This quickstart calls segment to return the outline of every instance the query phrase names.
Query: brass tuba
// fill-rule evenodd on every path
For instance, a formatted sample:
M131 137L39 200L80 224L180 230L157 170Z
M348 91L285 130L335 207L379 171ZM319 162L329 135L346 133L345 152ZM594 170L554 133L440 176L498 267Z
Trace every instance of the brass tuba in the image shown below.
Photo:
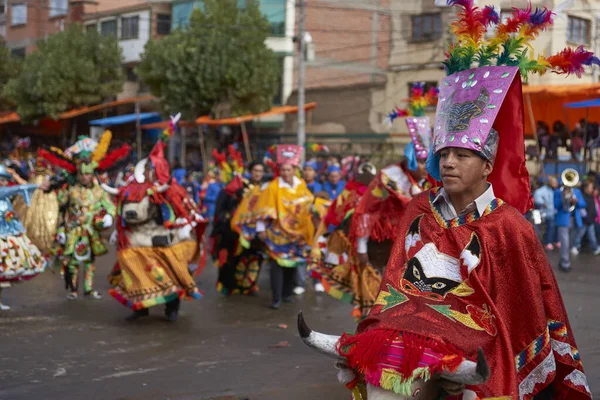
M575 210L575 205L570 204L573 197L573 188L577 186L580 181L579 174L576 170L571 168L567 168L562 172L561 176L562 184L561 189L562 201L563 209L571 212Z

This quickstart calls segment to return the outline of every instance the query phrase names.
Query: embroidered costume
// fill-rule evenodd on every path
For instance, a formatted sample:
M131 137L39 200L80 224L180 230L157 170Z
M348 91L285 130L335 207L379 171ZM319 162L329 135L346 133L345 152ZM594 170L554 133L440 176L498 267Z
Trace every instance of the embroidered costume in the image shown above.
M434 132L434 143L427 167L433 177L439 177L440 152L446 148L468 149L494 164L487 191L457 215L443 187L420 194L408 206L399 227L400 236L395 243L374 307L368 317L359 324L356 334L342 336L338 343L338 353L347 358L349 366L361 376L351 386L364 383L407 396L415 379L428 380L436 374L460 374L460 364L465 360L486 357L492 374L486 382L485 372L476 374L478 384L468 382L463 398L531 399L550 387L556 399L590 399L591 395L558 286L539 239L523 215L530 207L529 178L525 165L522 97L520 72L526 77L527 70L544 71L547 67L559 72L581 72L583 64L600 63L596 57L580 48L575 51L566 50L549 58L529 59L526 48L531 37L551 23L553 13L548 10L514 10L510 18L496 27L497 37L490 41L483 40L486 24L500 20L492 7L480 9L470 1L448 1L462 7L461 18L450 26L458 39L445 63L450 75L441 82ZM477 54L480 68L468 70L474 59L465 58L465 54ZM488 66L492 59L498 66Z
M424 161L427 157L430 140L430 125L429 118L423 114L425 107L435 102L437 95L435 88L424 94L424 84L417 84L413 87L408 111L395 110L388 118L410 115L406 120L412 141L405 147L405 161L383 168L371 182L353 210L347 236L340 237L340 232L331 235L329 240L333 243L345 243L348 254L347 260L332 268L325 265L317 269L321 276L321 281L327 292L334 297L354 304L352 315L358 319L364 318L369 312L374 303L381 280L381 276L387 263L393 241L397 237L399 224L407 204L412 198L423 190L432 187L436 182L424 173ZM365 264L359 261L359 254L368 254L369 263ZM334 220L338 220L341 215L335 203L332 210L336 215ZM420 168L423 172L425 179L419 179ZM421 160L421 167L417 160Z
M243 237L244 246L248 247L257 234L264 233L264 244L270 260L271 276L271 285L273 293L273 308L278 308L282 300L289 301L293 288L294 268L306 268L307 266L315 231L311 218L311 208L313 204L314 198L304 181L293 175L288 183L281 177L277 177L267 184L258 197L253 210L248 213L240 212L238 226ZM291 145L278 145L276 151L278 165L289 164L295 169L298 165L301 156L302 148Z
M240 219L242 215L248 216L254 209L260 193L261 182L252 183L242 177L244 170L241 154L230 146L228 150L231 162L227 162L225 154L215 153L220 166L224 172L225 186L217 198L213 223L213 229L211 233L213 263L219 270L217 284L217 290L225 295L252 294L258 291L257 282L263 258L260 248L260 242L256 237L249 244L240 239Z
M116 189L103 185L103 189L117 197L117 263L109 276L109 281L114 287L109 292L111 296L125 306L133 310L134 314L126 319L132 320L148 314L148 308L166 303L166 317L173 322L177 320L180 298L197 299L202 298L202 294L198 289L193 277L192 270L201 271L204 265L191 269L189 265L197 261L201 251L206 221L201 217L198 207L183 187L170 177L168 163L164 156L166 141L175 128L178 119L172 119L162 138L156 143L149 157L138 162L135 169L135 181L125 186Z
M105 131L99 143L88 137L82 137L72 146L64 151L54 148L39 150L39 155L58 167L65 169L70 174L76 176L76 183L57 189L57 198L59 205L63 210L57 231L56 239L63 264L64 279L69 293L67 297L70 301L78 298L79 276L80 270L83 269L84 295L97 299L101 297L93 288L93 280L95 273L95 258L106 253L107 249L101 236L101 232L112 226L115 207L112 201L96 181L93 174L97 172L102 172L116 167L125 160L129 153L129 146L125 145L107 154L112 137L111 131Z

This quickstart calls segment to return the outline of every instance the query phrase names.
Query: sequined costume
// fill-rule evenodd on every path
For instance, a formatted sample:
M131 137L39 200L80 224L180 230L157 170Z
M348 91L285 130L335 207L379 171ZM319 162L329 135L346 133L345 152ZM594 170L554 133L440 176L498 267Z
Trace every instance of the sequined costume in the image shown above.
M30 279L43 272L46 266L47 262L41 252L31 241L27 235L24 227L13 209L10 198L20 193L28 204L32 193L37 187L37 185L16 185L14 186L6 186L0 187L0 282L18 282Z
M74 300L78 298L79 278L80 272L83 272L84 294L96 298L102 297L93 288L93 281L95 273L95 258L108 252L100 233L112 226L116 208L112 201L102 189L93 174L107 171L126 161L131 149L127 144L108 152L113 134L109 131L105 131L99 142L87 137L80 137L76 143L64 151L54 148L38 150L39 155L76 178L71 185L63 185L56 190L60 213L60 218L56 236L57 246L56 252L62 263L66 289L70 292L67 299Z

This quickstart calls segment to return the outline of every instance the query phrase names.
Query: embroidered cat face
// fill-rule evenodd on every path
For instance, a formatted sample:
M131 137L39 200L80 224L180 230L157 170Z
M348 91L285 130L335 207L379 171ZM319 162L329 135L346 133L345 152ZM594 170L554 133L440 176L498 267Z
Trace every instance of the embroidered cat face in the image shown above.
M406 269L401 282L402 289L409 294L416 296L425 297L437 301L442 301L446 294L460 285L462 281L459 270L459 260L439 252L433 243L428 243L411 259L407 263Z
M435 244L431 242L424 244L421 237L420 224L423 216L418 216L411 224L406 235L405 244L406 255L408 260L401 281L401 290L410 295L427 298L436 301L442 301L448 293L463 297L472 294L473 290L466 282L470 273L479 263L481 255L481 247L479 239L475 233L471 234L471 239L460 255L460 260L438 250Z

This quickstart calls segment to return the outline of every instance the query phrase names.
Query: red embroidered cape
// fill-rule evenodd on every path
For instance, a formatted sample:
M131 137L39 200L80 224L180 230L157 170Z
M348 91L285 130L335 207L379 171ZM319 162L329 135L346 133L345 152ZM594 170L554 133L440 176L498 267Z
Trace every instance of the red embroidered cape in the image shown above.
M353 244L358 237L366 237L379 242L386 240L394 240L397 236L397 229L405 209L413 196L412 189L423 190L413 178L404 166L398 165L410 184L410 188L408 193L402 191L402 188L395 187L394 183L384 174L385 169L378 172L377 176L373 179L356 207L352 220L349 237ZM435 180L428 176L426 186L431 187L436 185Z
M361 198L367 189L367 185L363 183L351 180L346 183L346 184L343 190L330 206L324 220L326 226L332 225L336 227L340 225L349 211L355 208Z
M447 222L432 201L437 193L437 188L417 196L407 208L398 231L400 235L394 245L377 300L369 316L359 324L356 335L344 335L339 341L339 351L348 358L349 365L371 379L378 373L382 378L381 382L389 386L389 369L382 371L381 360L392 353L391 342L400 339L406 347L417 344L392 373L401 381L414 370L426 347L455 348L471 359L476 358L478 348L482 348L491 370L491 380L475 389L481 398L506 396L511 399L530 399L550 384L554 386L554 398L574 400L591 398L577 348L555 277L542 247L531 226L517 210L498 199L491 202L481 217L477 211ZM451 370L454 366L440 364Z

